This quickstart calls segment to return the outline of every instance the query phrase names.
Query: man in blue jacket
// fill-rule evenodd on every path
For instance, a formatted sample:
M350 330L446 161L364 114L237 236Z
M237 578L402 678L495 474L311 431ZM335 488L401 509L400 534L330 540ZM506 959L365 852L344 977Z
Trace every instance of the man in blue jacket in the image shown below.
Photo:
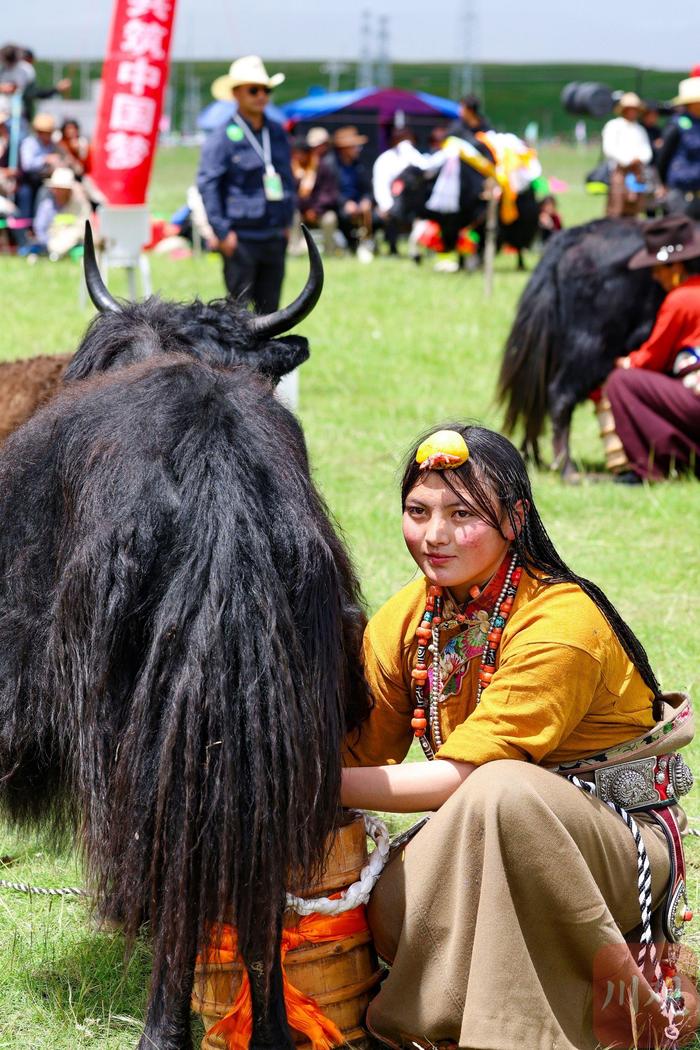
M273 89L286 79L280 72L270 78L259 56L247 56L233 62L227 76L219 77L212 86L212 93L217 99L237 102L238 110L227 124L211 132L203 147L197 181L209 222L216 236L214 245L223 255L225 283L231 296L251 301L259 313L274 312L278 307L284 273L288 231L292 221L295 197L295 186L290 163L290 148L285 131L279 124L266 117L264 111Z
M680 82L679 95L672 104L683 109L667 125L664 131L664 140L658 155L657 166L661 178L667 189L667 208L673 212L683 211L695 221L700 221L700 76L692 76Z

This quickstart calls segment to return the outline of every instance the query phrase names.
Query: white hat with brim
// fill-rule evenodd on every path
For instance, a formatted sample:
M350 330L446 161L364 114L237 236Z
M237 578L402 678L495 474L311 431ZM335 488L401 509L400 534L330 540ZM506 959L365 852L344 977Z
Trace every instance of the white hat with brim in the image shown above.
M219 77L212 83L211 92L215 100L230 101L233 89L245 85L262 85L272 90L284 82L286 76L282 73L277 73L271 76L267 72L260 56L250 55L236 60L231 64L228 75Z
M32 121L32 127L35 131L47 133L52 133L56 127L56 123L54 117L50 114L43 112L36 114L36 115Z
M677 97L672 100L672 105L679 106L696 103L700 103L700 75L682 80L679 84L679 93Z
M615 106L615 112L619 114L624 110L630 108L634 108L643 111L645 107L644 103L640 97L634 92L625 92L619 99Z
M46 184L49 188L68 189L73 189L76 183L75 175L71 169L67 168L56 168L48 180Z

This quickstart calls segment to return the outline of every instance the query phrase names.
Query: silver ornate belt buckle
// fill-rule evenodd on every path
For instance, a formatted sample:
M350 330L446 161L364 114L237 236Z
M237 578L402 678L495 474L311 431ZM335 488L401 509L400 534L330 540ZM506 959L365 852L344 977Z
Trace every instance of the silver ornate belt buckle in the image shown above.
M689 792L693 784L693 774L679 753L658 757L654 756L622 763L594 771L596 795L604 802L613 802L628 811L672 803ZM658 785L664 792L664 796L659 792Z
M670 756L669 763L669 767L670 785L676 798L680 798L691 790L694 782L694 778L692 772L680 754L676 753Z
M661 803L662 799L655 785L656 756L628 762L594 771L596 794L601 801L614 803L629 811Z

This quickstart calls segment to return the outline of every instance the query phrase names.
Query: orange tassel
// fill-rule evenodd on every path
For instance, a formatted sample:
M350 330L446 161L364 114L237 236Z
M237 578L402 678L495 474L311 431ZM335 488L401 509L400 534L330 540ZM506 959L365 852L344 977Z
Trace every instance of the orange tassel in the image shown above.
M305 1035L315 1050L330 1050L344 1042L342 1034L335 1024L323 1014L317 1003L290 984L283 966L287 952L304 943L321 943L334 940L367 930L365 906L360 906L336 916L324 916L317 913L301 917L296 927L283 930L281 942L284 998L289 1026ZM222 1036L229 1050L247 1050L252 1032L252 1003L248 974L243 966L241 985L230 1011L210 1030L212 1035ZM198 959L199 964L241 962L237 948L237 933L230 924L219 924L213 928L211 940Z

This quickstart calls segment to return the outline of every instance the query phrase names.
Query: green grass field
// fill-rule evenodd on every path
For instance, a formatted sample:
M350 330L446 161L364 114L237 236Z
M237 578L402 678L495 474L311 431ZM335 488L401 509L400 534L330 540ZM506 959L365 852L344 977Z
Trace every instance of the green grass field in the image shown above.
M403 452L420 429L443 420L469 418L497 427L501 416L493 397L501 350L526 276L517 273L512 255L498 258L494 297L485 302L481 275L440 275L403 259L380 258L365 268L349 259L328 260L323 300L300 330L311 339L312 355L301 376L301 414L317 481L346 536L360 574L370 611L411 578L414 569L401 544L397 473ZM630 490L600 480L569 488L545 470L532 477L541 514L567 562L602 585L643 640L665 688L697 691L700 680L700 485L689 480ZM91 1047L126 1050L136 1045L148 970L148 947L142 943L125 971L120 937L95 932L82 902L19 896L0 891L0 1050L74 1050ZM2 358L72 350L92 313L79 307L80 268L72 263L27 265L22 259L0 258L4 308ZM11 858L0 870L0 877L49 886L81 885L80 861L68 850L57 850L42 839L21 839L0 824L0 857ZM169 298L212 297L222 293L219 262L208 258L179 261L152 257L155 288ZM600 200L587 198L578 187L592 156L559 148L542 152L546 171L572 183L571 191L560 198L567 224L601 214ZM194 153L176 149L158 157L152 200L154 210L168 212L180 203L197 162ZM581 406L574 417L573 452L580 463L601 470L602 454L591 406ZM700 844L689 842L690 884L696 914L700 909ZM292 297L304 281L305 262L290 260L284 295ZM115 294L127 294L123 273L113 273L110 283ZM687 809L700 825L700 798L693 791ZM691 761L700 770L700 744L690 749Z

